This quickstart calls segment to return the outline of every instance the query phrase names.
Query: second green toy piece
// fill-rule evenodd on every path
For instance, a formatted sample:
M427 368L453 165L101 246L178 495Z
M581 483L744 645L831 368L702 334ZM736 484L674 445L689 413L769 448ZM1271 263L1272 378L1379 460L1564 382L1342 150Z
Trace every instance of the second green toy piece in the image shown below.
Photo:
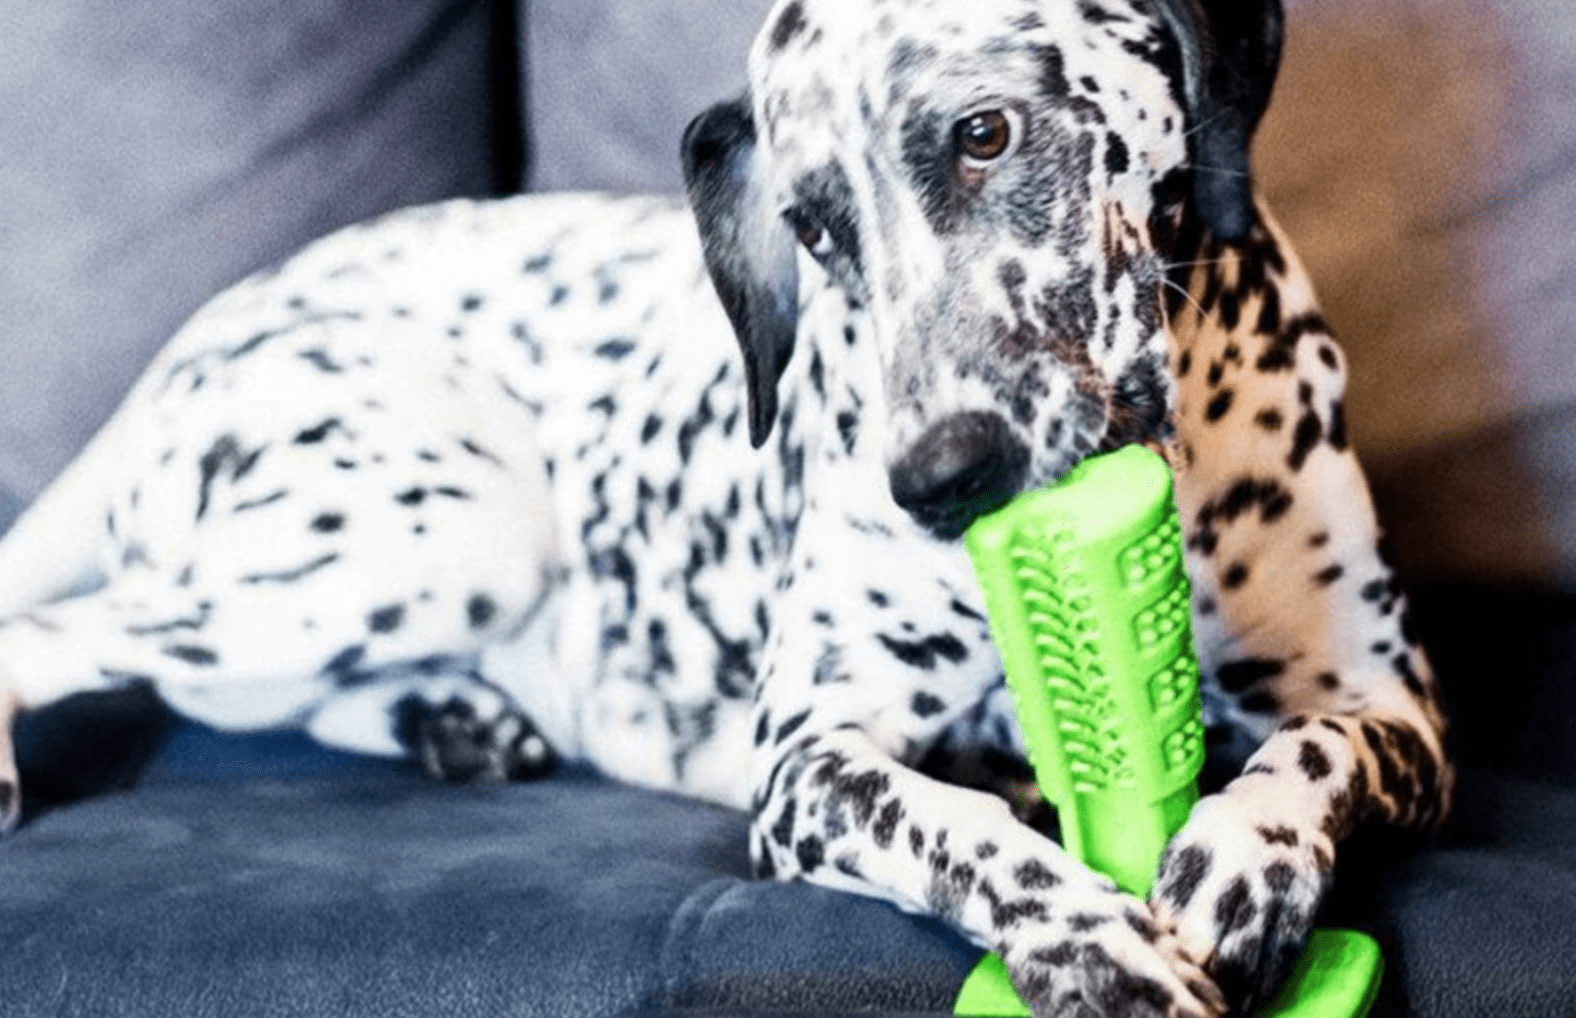
M1191 599L1169 469L1161 458L1137 445L1085 461L1056 485L1028 493L974 524L965 536L1040 791L1057 810L1065 849L1136 897L1148 897L1164 847L1185 822L1198 796L1196 781L1204 758L1198 667L1190 626ZM1318 930L1282 992L1261 1014L1269 1018L1359 1018L1368 1012L1377 990L1383 964L1376 943L1360 933ZM988 956L965 984L954 1013L995 1018L1029 1015L996 956Z

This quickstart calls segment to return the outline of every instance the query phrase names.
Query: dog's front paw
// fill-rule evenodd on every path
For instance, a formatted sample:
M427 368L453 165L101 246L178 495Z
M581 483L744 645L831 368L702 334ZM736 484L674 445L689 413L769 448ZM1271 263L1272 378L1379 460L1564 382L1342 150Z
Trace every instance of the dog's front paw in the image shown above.
M1284 800L1228 793L1202 799L1163 857L1152 905L1161 923L1173 931L1187 955L1200 960L1237 1013L1249 1012L1270 999L1290 972L1305 945L1317 909L1327 889L1333 864L1333 842L1322 830L1298 822Z
M1135 899L1113 892L1081 909L1077 908L1023 936L1014 937L1002 955L1015 985L1037 1018L1208 1018L1223 1013L1225 1000L1202 969L1189 959L1175 938L1153 919L1148 907Z

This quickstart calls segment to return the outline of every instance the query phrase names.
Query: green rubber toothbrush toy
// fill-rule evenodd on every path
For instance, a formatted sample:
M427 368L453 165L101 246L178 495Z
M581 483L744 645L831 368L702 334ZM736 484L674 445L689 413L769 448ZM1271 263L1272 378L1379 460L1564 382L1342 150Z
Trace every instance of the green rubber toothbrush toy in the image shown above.
M1190 596L1169 469L1160 457L1138 445L1086 460L1055 485L1026 494L972 525L966 538L1039 788L1057 810L1065 849L1137 897L1148 898L1164 846L1184 823L1198 797L1196 781L1204 756L1197 663L1190 627ZM1260 1018L1362 1018L1372 1006L1384 965L1376 943L1362 933L1316 929L1286 985ZM989 954L964 984L954 1014L995 1018L1028 1016L999 958Z

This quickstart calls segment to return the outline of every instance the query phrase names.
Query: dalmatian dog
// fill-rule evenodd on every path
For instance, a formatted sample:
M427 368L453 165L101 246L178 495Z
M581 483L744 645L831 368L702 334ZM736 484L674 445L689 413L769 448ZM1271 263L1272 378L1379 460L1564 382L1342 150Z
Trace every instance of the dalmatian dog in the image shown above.
M752 49L749 93L697 117L682 142L691 207L663 198L536 196L418 208L336 234L213 300L158 355L111 421L0 545L0 687L11 715L80 691L149 682L178 710L225 730L299 726L334 747L415 757L436 775L459 780L529 778L563 757L589 761L612 777L748 809L757 870L885 898L944 919L1000 955L1036 1015L1204 1015L1250 1008L1273 992L1303 944L1343 839L1360 822L1426 827L1447 810L1451 782L1435 685L1394 579L1343 420L1344 361L1295 254L1250 189L1247 149L1278 64L1282 14L1276 0L779 0ZM1023 747L959 534L973 519L1095 454L1134 442L1166 452L1184 525L1210 744L1238 764L1237 777L1201 801L1164 856L1151 901L1133 899L1062 852L1024 788ZM6 742L0 802L14 823L20 794Z

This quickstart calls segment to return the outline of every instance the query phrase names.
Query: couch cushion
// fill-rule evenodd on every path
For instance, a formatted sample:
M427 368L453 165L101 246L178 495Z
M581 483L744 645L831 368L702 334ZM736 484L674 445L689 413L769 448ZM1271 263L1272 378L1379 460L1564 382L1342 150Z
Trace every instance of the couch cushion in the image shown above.
M189 1016L605 1015L675 1006L945 1010L977 952L939 924L905 915L885 903L806 886L749 881L744 817L732 811L608 782L576 769L539 783L483 787L442 787L407 765L327 751L294 734L229 737L184 725L163 746L134 790L108 793L45 811L0 846L0 936L12 951L0 977L6 1015Z
M744 88L747 51L771 0L731 0L727 3L698 4L689 0L531 0L528 39L529 93L534 150L531 186L545 190L677 191L681 187L679 142L686 123L710 104L736 95Z

